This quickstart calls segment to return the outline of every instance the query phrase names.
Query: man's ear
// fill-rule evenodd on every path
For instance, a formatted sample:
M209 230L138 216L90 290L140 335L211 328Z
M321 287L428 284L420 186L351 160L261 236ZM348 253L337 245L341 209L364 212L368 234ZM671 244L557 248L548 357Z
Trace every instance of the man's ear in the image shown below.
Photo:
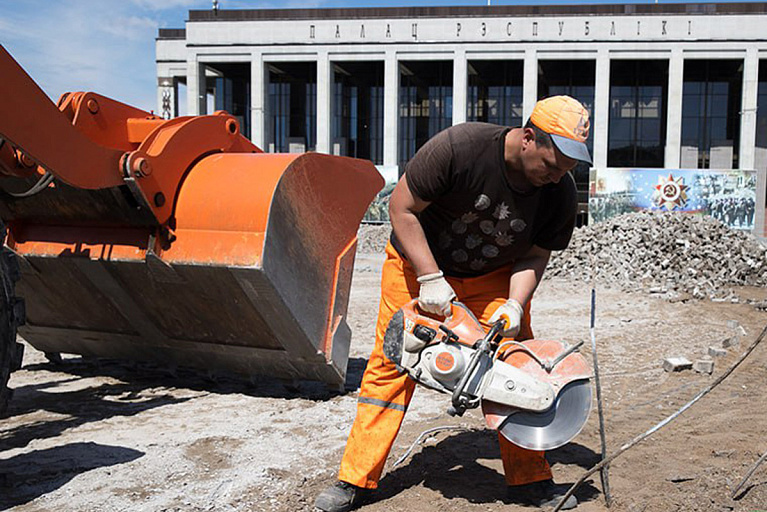
M532 128L528 127L523 127L523 136L522 138L523 146L527 147L528 146L535 143L536 139L535 132Z

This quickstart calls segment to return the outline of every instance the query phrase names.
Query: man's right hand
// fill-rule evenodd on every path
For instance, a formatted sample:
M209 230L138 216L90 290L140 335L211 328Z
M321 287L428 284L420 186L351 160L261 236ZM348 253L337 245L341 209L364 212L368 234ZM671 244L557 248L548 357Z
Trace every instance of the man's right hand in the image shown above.
M451 302L456 298L456 294L450 285L444 277L442 271L436 273L423 275L417 278L421 286L418 299L420 307L425 311L434 314L448 316L451 311Z

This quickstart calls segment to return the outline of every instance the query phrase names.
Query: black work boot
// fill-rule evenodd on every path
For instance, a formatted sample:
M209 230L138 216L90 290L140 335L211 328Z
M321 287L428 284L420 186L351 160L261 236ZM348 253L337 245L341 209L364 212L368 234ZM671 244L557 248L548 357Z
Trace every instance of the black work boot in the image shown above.
M521 485L507 487L507 499L517 504L533 506L541 508L555 508L569 489L569 486L555 484L552 479ZM570 496L560 510L567 510L575 508L578 502L575 496Z
M315 508L324 512L347 512L357 507L364 502L366 498L370 495L371 490L355 486L346 482L338 481L320 493L315 502Z

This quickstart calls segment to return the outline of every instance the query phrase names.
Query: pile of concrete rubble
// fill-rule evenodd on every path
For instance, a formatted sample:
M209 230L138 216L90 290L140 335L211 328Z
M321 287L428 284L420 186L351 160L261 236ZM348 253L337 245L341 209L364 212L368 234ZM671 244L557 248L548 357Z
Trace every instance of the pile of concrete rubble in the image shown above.
M554 255L547 270L548 275L587 280L591 279L592 265L598 281L604 284L615 285L628 290L642 290L652 293L666 294L668 298L709 298L713 300L739 300L731 288L738 285L767 286L767 248L749 233L729 228L719 221L707 216L660 212L638 212L617 216L602 222L576 229L568 249Z
M391 223L382 223L380 224L362 224L359 229L357 234L358 238L358 242L357 251L361 253L383 253L391 233Z

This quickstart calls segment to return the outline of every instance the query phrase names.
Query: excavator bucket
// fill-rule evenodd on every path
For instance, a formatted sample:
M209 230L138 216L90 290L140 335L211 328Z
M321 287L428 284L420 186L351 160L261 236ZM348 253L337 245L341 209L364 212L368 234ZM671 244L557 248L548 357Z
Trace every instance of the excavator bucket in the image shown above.
M63 223L10 213L11 220L8 246L18 255L22 276L16 291L26 299L26 325L18 331L33 346L42 351L145 360L239 373L317 380L338 386L344 384L350 339L346 317L356 245L356 232L365 210L384 182L370 161L316 154L267 154L259 152L227 152L208 155L195 162L179 184L167 243L158 243L146 228L122 221L104 226L88 212L80 220ZM37 203L46 205L46 198L66 196L67 184L59 183L34 196ZM115 196L113 203L124 209L120 188L76 192Z

